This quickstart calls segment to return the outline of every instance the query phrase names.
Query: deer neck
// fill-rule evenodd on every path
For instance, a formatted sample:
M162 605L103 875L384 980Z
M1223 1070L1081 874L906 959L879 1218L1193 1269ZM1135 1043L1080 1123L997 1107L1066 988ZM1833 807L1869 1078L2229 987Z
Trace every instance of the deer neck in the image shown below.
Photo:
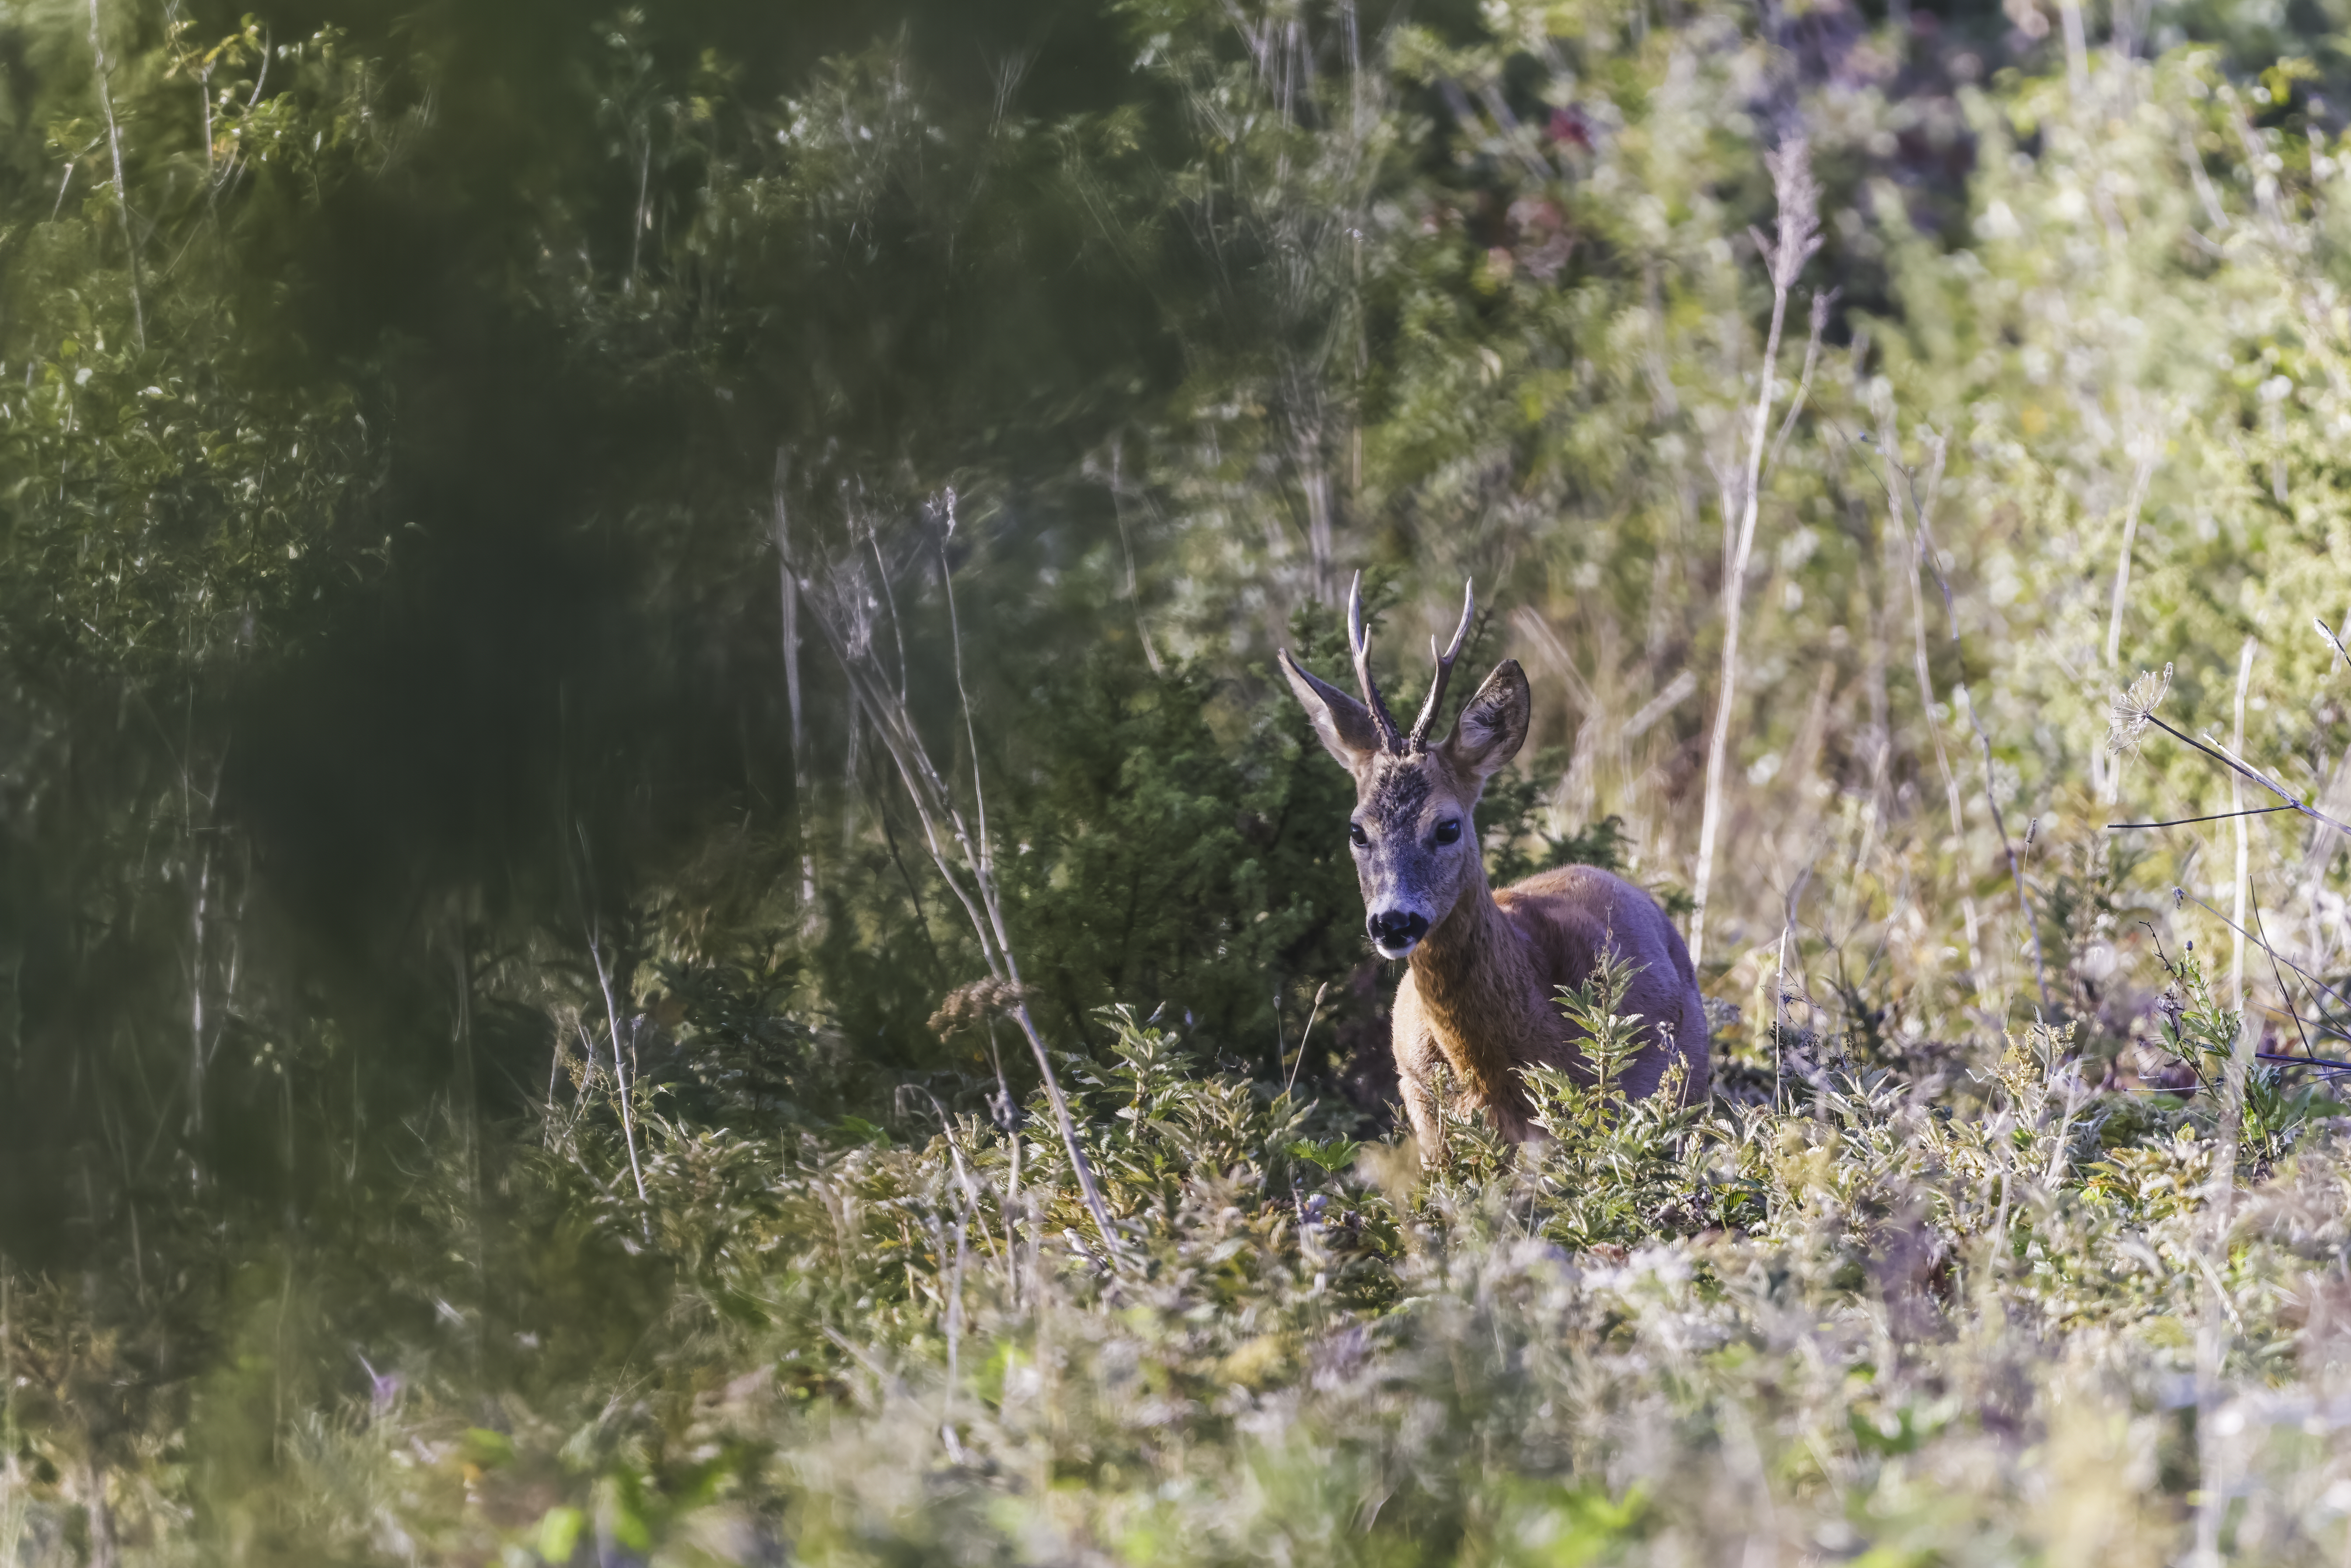
M1490 1104L1515 1103L1521 1095L1515 1071L1543 1059L1544 1049L1562 1037L1565 1027L1558 1016L1547 1010L1531 944L1495 902L1476 851L1472 850L1473 877L1450 912L1428 932L1408 959L1420 1004L1441 1049L1471 1093Z

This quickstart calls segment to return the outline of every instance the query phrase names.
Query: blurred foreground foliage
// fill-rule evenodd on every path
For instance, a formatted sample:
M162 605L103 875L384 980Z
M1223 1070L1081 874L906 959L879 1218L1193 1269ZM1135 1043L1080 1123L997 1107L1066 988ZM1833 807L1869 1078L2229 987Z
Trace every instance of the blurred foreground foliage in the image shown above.
M2351 1500L2341 1421L2346 1156L2325 1079L2351 1030L2343 998L2351 476L2341 19L2199 4L2080 10L1549 5L805 8L134 8L0 9L0 1561L1708 1560L1754 1549L1894 1560L2336 1560ZM1385 1114L1384 972L1364 960L1338 776L1269 677L1273 647L1343 668L1333 607L1361 568L1399 706L1468 576L1486 607L1468 657L1528 664L1537 734L1479 822L1498 877L1582 860L1643 881L1701 936L1722 1092L1684 1114L1563 1076L1538 1085L1553 1141L1514 1160L1464 1122L1429 1176ZM1822 189L1776 360L1761 237L1792 216L1764 158L1802 139ZM1071 1144L1039 1091L1043 1052L1074 1103ZM1605 1062L1606 995L1572 999Z

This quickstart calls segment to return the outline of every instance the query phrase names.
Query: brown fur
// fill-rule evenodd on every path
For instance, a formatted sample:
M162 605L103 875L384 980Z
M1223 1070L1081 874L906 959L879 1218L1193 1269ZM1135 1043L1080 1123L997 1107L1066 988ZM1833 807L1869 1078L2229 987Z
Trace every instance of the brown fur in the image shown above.
M1517 1143L1533 1134L1520 1071L1537 1064L1562 1067L1586 1082L1592 1076L1558 1003L1560 988L1577 989L1588 980L1604 944L1636 966L1620 1010L1641 1019L1653 1044L1635 1059L1621 1085L1637 1099L1656 1092L1674 1056L1667 1033L1687 1064L1684 1101L1702 1100L1711 1086L1708 1027L1686 945L1649 894L1603 870L1573 866L1544 872L1493 894L1482 874L1414 951L1395 1000L1391 1036L1408 1118L1426 1156L1435 1158L1440 1145L1437 1087L1440 1064L1457 1083L1464 1106L1485 1110L1504 1136Z
M1391 1036L1406 1111L1426 1159L1441 1158L1437 1093L1441 1068L1465 1107L1485 1110L1506 1138L1522 1142L1533 1134L1522 1073L1532 1066L1556 1066L1589 1082L1590 1068L1560 1005L1560 990L1581 988L1609 947L1635 970L1619 1010L1640 1020L1646 1042L1620 1082L1635 1098L1656 1092L1677 1054L1687 1063L1683 1097L1695 1102L1710 1090L1709 1029L1686 945L1651 896L1621 878L1592 867L1560 867L1493 894L1487 882L1471 817L1488 779L1513 757L1525 738L1531 704L1526 679L1514 660L1499 664L1465 706L1445 742L1430 746L1426 727L1438 705L1452 655L1442 655L1432 697L1409 737L1389 717L1370 679L1359 600L1351 605L1351 636L1366 702L1359 703L1283 656L1283 669L1326 747L1355 778L1358 798L1351 831L1374 947L1410 965L1395 1000Z

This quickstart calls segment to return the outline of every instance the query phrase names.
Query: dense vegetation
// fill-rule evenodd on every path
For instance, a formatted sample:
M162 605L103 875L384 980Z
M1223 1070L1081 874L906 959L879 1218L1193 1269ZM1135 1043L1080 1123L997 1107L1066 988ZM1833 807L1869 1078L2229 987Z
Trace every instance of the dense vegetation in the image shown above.
M2329 1082L2351 1039L2351 80L2332 3L2120 5L1301 4L278 7L26 0L0 26L0 1563L2338 1561L2351 1545L2351 1149ZM1479 821L1495 875L1593 861L1653 886L1689 930L1717 1019L1718 1094L1677 1112L1613 1091L1614 974L1573 998L1600 1080L1535 1084L1549 1141L1512 1156L1468 1120L1429 1151L1402 1137L1343 831L1350 793L1270 674L1274 647L1338 669L1337 605L1360 569L1400 705L1471 577L1486 609L1467 660L1527 664L1536 736Z

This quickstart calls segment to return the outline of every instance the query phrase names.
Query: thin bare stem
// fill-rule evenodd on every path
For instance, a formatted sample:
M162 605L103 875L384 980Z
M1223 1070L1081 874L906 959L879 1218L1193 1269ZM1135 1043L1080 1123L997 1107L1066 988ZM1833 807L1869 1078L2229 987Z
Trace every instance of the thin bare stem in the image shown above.
M2250 841L2249 826L2243 813L2242 776L2232 772L2231 781L2235 851L2233 886L2235 923L2241 928L2246 920L2249 888ZM2235 695L2232 749L2239 754L2243 750L2245 716L2250 682L2257 647L2256 640L2248 636L2242 644ZM2246 942L2241 938L2232 946L2231 970L2231 997L2241 1011L2246 1008L2244 971Z
M2268 806L2195 817L2155 821L2127 822L2112 822L2105 825L2108 831L2140 829L2159 829L2213 821L2232 820L2240 817L2269 814L2296 809L2289 805Z
M2112 595L2105 662L2110 670L2117 665L2123 618L2131 576L2136 533L2147 491L2160 454L2159 444L2150 451L2143 452L2136 466L2126 508Z
M2241 1012L2240 1027L2224 1074L2217 1152L2209 1204L2212 1218L2211 1242L2198 1255L2212 1285L2213 1299L2241 1331L2210 1258L2226 1255L2227 1239L2232 1225L2247 1077L2258 1048L2261 1027L2252 1009L2243 1005L2243 954L2249 935L2244 930L2249 849L2246 826L2241 816L2237 821L2238 852L2236 869L2237 919L2231 923L2241 937L2231 955L2233 994ZM2199 1418L2199 1446L2204 1474L2204 1499L2198 1510L2196 1527L2202 1561L2217 1562L2228 1445L2204 1436L2216 1423ZM2227 1346L2220 1313L2208 1310L2198 1337L2199 1403L2208 1408L2216 1397ZM2241 652L2237 694L2237 748L2241 750L2243 713L2256 643L2248 637ZM2232 779L2232 792L2241 806L2241 781Z
M815 865L808 814L813 792L808 766L800 663L799 598L792 576L789 496L790 453L779 446L775 458L772 499L772 528L778 553L782 653L789 714L789 742L792 751L794 805L801 860L800 904L804 925L815 917Z
M130 272L130 291L137 342L142 351L146 349L147 338L141 293L141 263L128 201L120 128L110 94L110 68L102 43L99 0L89 0L89 35L99 100L107 127L111 156L112 183Z
M1956 857L1964 865L1966 831L1960 791L1934 710L1936 698L1926 634L1926 618L1917 559L1904 571L1911 608L1913 670L1919 689L1923 720L1929 735L1945 789ZM1898 444L1891 407L1883 410L1879 440L1889 471L1887 490L1892 514L1917 558L1932 562L1928 538L1926 506L1918 500L1907 469L1901 470L1911 503L1907 509L1890 479L1897 466ZM1960 900L1970 977L1980 994L1984 981L1980 918L1973 894L1962 878ZM1929 434L1929 497L1938 489L1946 452L1942 436Z
M205 943L212 882L213 849L208 839L200 857L191 917L190 1000L190 1029L191 1034L189 1133L193 1137L203 1133L205 1083L207 1065L205 1001Z
M1724 629L1717 706L1709 740L1688 939L1693 964L1702 962L1706 925L1722 808L1722 789L1730 726L1736 704L1743 597L1760 509L1760 494L1769 442L1777 364L1790 291L1802 267L1819 246L1817 218L1819 193L1803 138L1793 138L1769 157L1779 209L1776 244L1757 233L1754 239L1771 271L1772 304L1742 475L1734 480L1726 474L1719 498L1725 530L1725 570L1720 592ZM1802 386L1790 417L1807 392L1826 318L1827 299L1814 297Z
M1991 743L1964 687L1957 689L1954 695L1966 708L1984 755L1986 797L1992 821L2009 864L2019 901L2020 914L2027 927L2034 960L2036 982L2044 1014L2054 1010L2047 985L2043 946L2018 853L2005 829L2004 821L1993 785L1994 758Z
M2278 956L2267 938L2257 899L2252 899L2251 905L2259 945L2272 964L2273 977L2287 1014L2294 1023L2306 1058L2313 1052L2308 1033L2285 982Z
M2229 767L2246 779L2268 790L2284 801L2285 807L2338 832L2351 834L2351 826L2304 803L2280 786L2222 748L2188 735L2149 713L2146 716L2148 723Z
M1139 595L1139 576L1126 514L1126 497L1123 465L1123 437L1113 437L1110 490L1124 559L1126 597L1135 622L1140 645L1154 676L1163 674L1163 664L1144 615Z
M981 831L972 832L914 727L904 701L878 673L871 653L860 653L821 602L809 595L817 623L842 670L854 701L870 719L907 792L934 865L967 914L993 978L1008 983L1017 999L1023 984L1003 916L986 841L984 793L975 795ZM1047 1049L1024 1000L1016 999L1008 1009L1031 1048L1085 1203L1105 1248L1115 1259L1124 1253L1081 1143ZM979 780L976 720L961 675L960 628L943 557L958 691L973 760L976 790ZM810 592L796 561L789 563L789 573L803 596ZM952 836L960 852L961 870L948 853L943 836ZM952 492L945 501L952 528Z
M2330 674L2340 667L2343 663L2351 660L2351 650L2346 650L2342 635L2332 630L2321 619L2314 618L2314 625L2321 636L2329 645L2333 652L2333 656L2330 660ZM2351 617L2346 617L2346 629L2351 629Z
M1299 1046L1284 1087L1285 1095L1292 1089L1304 1057L1306 1045L1328 988L1328 981L1319 986L1305 1028L1302 1031Z
M2278 1065L2324 1069L2330 1081L2335 1076L2351 1071L2351 1061L2316 1057L2313 1055L2295 1056L2289 1053L2261 1051L2256 1053L2256 1061ZM2294 1017L2300 1022L2298 1014Z
M1808 404L1809 393L1820 355L1828 312L1839 291L1833 288L1824 293L1815 292L1810 301L1808 340L1803 365L1797 387L1772 442L1765 470L1776 471L1801 414Z
M2086 32L2080 0L2056 0L2066 56L2069 93L2077 105L2088 89Z
M956 492L949 486L943 495L945 529L939 540L938 562L944 596L948 613L952 659L959 707L965 721L978 833L979 867L983 873L993 872L983 777L977 738L975 716L965 678L959 617L951 567L946 556L945 545L952 538L957 522Z
M583 922L606 1012L626 1150L640 1206L641 1227L646 1240L651 1241L650 1205L635 1145L632 1103L633 1082L625 1062L620 1033L617 1005L609 968L601 950L600 924L593 911L592 870L584 826L574 824L580 841L583 862L590 863L591 887L583 914Z
M550 1068L546 1099L542 1137L543 1146L551 1147L553 1142L558 1087L561 1066L566 1053L566 1042L560 1028L552 1030L554 1042L550 1051Z
M2291 970L2319 992L2333 998L2347 1009L2351 1009L2351 997L2347 997L2290 959L2286 959L2255 934L2236 924L2204 899L2174 887L2175 899L2184 903L2193 903L2242 937L2252 942L2277 963Z
M628 275L623 285L624 295L633 297L640 270L642 240L647 225L652 131L649 120L641 128L640 176L636 201L632 210L632 238Z

